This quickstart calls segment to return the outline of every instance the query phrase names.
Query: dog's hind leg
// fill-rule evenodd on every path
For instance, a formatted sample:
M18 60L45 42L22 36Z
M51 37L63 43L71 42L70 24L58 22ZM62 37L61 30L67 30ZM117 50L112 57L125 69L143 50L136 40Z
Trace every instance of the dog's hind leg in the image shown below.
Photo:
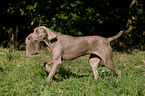
M113 62L113 54L112 49L112 48L110 47L106 48L107 53L106 51L104 54L104 58L101 59L104 61L105 66L106 66L113 71L119 76L117 77L121 77L121 71L117 68L115 66Z
M98 73L98 69L97 68L100 61L100 58L93 54L92 53L89 60L90 64L90 65L92 69L94 75L94 79L98 80L97 79Z

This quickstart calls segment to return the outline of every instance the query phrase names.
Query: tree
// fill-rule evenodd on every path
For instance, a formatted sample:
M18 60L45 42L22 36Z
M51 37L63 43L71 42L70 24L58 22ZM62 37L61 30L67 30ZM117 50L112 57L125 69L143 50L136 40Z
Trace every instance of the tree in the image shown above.
M0 26L1 34L4 29L6 33L10 35L9 41L11 40L15 43L11 43L17 46L17 42L21 41L23 39L24 42L26 36L30 33L32 32L35 27L43 25L58 32L75 36L95 35L99 35L105 37L110 37L117 34L120 30L126 29L125 34L124 32L123 38L119 39L121 43L119 45L124 47L124 46L128 47L130 46L135 48L139 48L143 50L145 49L144 33L145 25L145 14L143 5L145 1L143 0L127 0L129 1L123 0L92 0L91 2L87 0L32 0L7 0L3 1L0 1L0 10L1 22ZM116 42L120 42L118 41L116 40Z

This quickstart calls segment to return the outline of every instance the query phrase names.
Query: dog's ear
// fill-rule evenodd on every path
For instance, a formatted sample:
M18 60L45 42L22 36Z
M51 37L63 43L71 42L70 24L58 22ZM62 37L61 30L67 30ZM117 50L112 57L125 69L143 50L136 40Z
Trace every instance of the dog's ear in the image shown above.
M53 32L53 31L45 27L46 29L44 30L46 30L48 35L48 39L51 40L55 38L56 38L56 36Z
M46 27L44 26L39 26L41 27L37 27L33 30L35 31L31 34L31 39L34 40L43 41L43 40L47 33L46 31ZM30 36L29 35L29 37L30 37Z

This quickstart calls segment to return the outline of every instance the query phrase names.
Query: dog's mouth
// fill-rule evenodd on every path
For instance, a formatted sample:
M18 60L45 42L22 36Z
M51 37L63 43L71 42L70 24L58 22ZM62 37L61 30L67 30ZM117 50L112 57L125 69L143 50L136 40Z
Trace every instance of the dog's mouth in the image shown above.
M35 56L39 57L40 56L40 52L35 52L37 53L32 53L30 54L26 53L26 56L29 57Z

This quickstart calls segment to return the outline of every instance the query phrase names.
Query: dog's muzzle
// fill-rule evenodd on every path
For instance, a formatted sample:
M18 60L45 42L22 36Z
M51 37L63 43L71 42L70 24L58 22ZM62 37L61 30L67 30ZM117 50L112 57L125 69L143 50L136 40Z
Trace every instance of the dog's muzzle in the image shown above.
M40 52L32 53L27 53L26 51L26 56L28 57L32 57L34 55L38 57L40 56Z

